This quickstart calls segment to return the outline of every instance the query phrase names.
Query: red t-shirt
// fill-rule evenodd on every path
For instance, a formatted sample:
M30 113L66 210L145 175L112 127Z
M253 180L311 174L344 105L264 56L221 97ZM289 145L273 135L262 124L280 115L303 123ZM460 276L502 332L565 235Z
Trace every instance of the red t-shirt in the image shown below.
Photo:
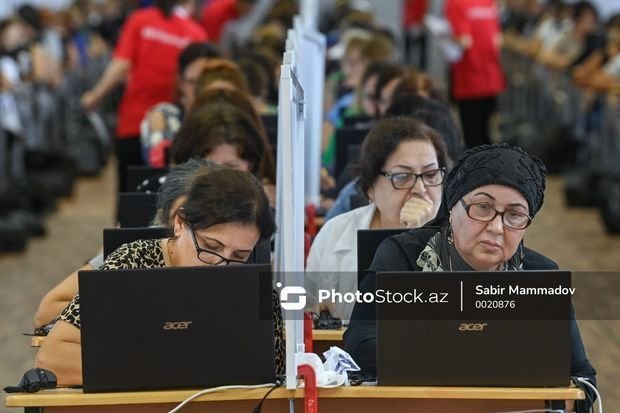
M213 0L205 6L203 10L202 23L203 28L205 29L210 39L216 42L219 41L225 24L230 21L238 19L239 17L236 4L236 0Z
M409 28L413 25L417 25L421 24L423 20L427 10L427 0L406 0L405 4L404 17L404 24L405 28Z
M471 48L466 49L461 60L452 65L452 89L454 97L458 99L478 98L494 96L500 93L504 87L504 78L501 66L499 44L500 25L498 9L495 0L446 0L445 14L451 25L454 34L457 38L467 34L472 40Z
M190 42L205 41L207 37L203 29L188 17L175 13L168 19L158 8L152 7L137 11L130 15L122 30L118 43L114 52L114 58L129 60L131 65L128 81L120 106L116 133L119 138L138 136L140 130L139 125L146 111L152 106L161 102L173 101L178 55Z

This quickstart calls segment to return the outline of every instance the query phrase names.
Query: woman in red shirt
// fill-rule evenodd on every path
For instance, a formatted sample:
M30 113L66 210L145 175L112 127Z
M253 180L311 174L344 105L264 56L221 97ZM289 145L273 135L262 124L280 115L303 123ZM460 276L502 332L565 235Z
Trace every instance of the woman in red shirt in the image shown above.
M140 145L140 122L149 108L160 102L168 102L173 100L177 58L181 51L189 44L196 41L204 41L207 37L204 31L191 17L194 6L194 0L156 0L155 6L136 11L130 15L122 30L112 60L95 87L82 96L82 105L88 111L93 110L101 100L121 82L126 79L125 91L118 112L118 121L116 131L116 150L118 169L118 187L120 192L126 191L126 169L128 165L142 164Z
M465 141L468 147L490 143L489 128L489 120L496 107L496 98L504 88L504 80L500 58L500 28L498 7L495 0L447 0L445 4L445 14L452 27L453 34L456 40L464 49L462 59L452 65L452 95L458 104Z

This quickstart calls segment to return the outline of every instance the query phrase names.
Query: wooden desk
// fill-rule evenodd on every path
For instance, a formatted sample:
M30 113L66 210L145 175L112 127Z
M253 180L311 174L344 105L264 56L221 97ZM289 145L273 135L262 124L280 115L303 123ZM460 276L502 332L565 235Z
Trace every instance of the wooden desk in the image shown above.
M319 390L319 406L321 413L337 412L374 413L379 411L402 412L418 411L422 412L485 413L542 408L544 400L584 399L584 392L574 388L473 388L451 387L390 387L360 386ZM83 394L81 390L55 389L32 394L23 393L6 395L5 406L25 408L27 412L38 412L44 409L45 413L76 412L93 413L110 412L167 412L196 391L192 390L140 392ZM268 389L248 390L229 390L205 395L183 408L182 412L212 412L225 413L241 411L250 412ZM303 390L289 391L285 389L277 389L271 393L263 407L264 412L288 412L288 398L294 398L296 412L303 412Z
M32 336L31 339L31 347L40 347L45 340L46 338L46 336Z
M344 333L346 330L346 328L335 330L319 330L313 329L313 341L337 341L342 342Z

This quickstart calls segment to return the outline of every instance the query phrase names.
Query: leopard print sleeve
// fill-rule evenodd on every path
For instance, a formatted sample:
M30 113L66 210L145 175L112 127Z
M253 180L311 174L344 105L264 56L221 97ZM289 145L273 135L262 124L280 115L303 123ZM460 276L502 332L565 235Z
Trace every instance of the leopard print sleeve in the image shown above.
M108 256L105 261L102 270L126 269L147 268L156 268L165 267L165 263L160 239L151 239L149 240L139 240L128 244L124 244Z
M128 244L124 244L107 257L101 269L102 270L127 269L140 268L151 268L164 267L165 265L163 254L159 238L152 240L139 240ZM59 319L64 321L81 329L80 310L80 297L78 293L62 312Z
M80 313L80 297L78 293L61 313L59 319L73 325L79 329L81 328Z
M285 372L286 354L284 336L284 325L282 315L282 311L279 298L278 291L272 290L273 313L275 349L275 358L276 376L284 376Z

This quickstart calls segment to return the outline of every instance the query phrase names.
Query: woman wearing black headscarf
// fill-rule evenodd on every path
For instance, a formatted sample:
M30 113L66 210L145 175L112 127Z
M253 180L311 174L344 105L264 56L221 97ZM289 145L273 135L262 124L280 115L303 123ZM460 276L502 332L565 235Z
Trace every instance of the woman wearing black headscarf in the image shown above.
M475 147L465 152L445 180L442 205L436 219L425 226L389 238L379 247L370 270L361 282L360 291L376 291L376 273L383 271L498 271L553 270L558 268L557 264L540 254L525 247L523 241L525 230L543 204L546 170L543 162L519 149L505 144L494 144ZM349 327L345 335L345 347L367 374L376 375L376 309L374 304L363 303L355 306ZM571 320L571 375L585 377L595 384L596 372L588 361L576 322ZM586 411L590 402L577 402L578 411Z

